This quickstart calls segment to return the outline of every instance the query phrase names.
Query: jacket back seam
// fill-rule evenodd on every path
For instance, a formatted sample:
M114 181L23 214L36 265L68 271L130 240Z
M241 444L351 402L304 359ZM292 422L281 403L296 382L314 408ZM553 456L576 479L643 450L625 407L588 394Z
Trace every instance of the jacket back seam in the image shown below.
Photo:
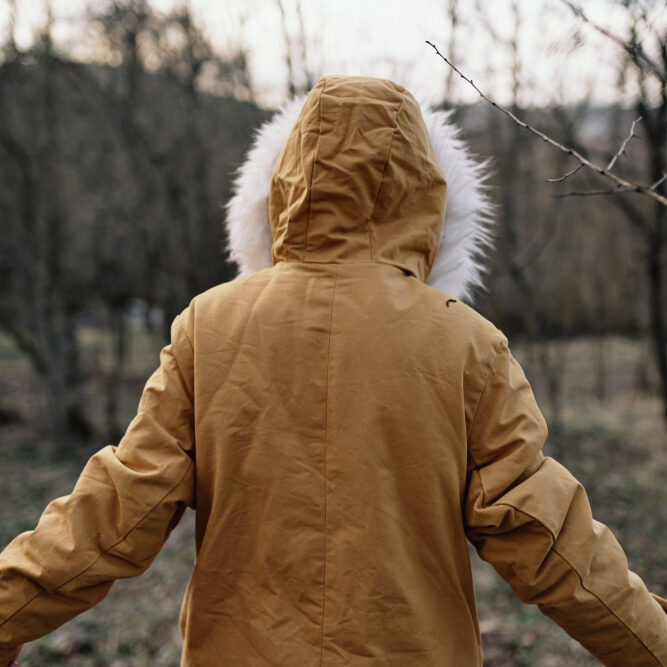
M331 357L333 333L333 323L335 300L339 269L341 267L337 266L334 278L334 283L331 301L329 328L329 336L327 356L326 377L325 416L324 455L324 537L323 566L322 618L321 623L320 648L320 667L323 665L323 643L325 616L326 600L326 571L327 549L327 452L329 417L329 374Z

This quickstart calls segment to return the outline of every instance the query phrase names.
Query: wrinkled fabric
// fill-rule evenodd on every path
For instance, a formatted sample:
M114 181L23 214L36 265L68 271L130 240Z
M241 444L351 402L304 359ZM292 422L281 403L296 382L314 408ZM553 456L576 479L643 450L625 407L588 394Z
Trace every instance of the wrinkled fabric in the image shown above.
M271 201L274 267L217 287L196 297L173 324L171 344L163 350L160 367L147 383L136 418L117 448L106 448L91 458L71 495L48 506L35 531L17 537L0 556L0 663L14 658L20 645L45 633L102 599L115 578L139 575L148 566L187 506L196 508L196 559L181 611L184 666L255 665L391 665L482 665L481 643L466 537L527 602L534 603L608 666L659 665L667 663L667 614L637 576L629 572L624 554L607 528L592 519L584 489L563 467L540 453L548 431L528 385L501 332L471 309L424 284L438 241L447 190L413 97L391 82L330 76L314 88L276 166Z

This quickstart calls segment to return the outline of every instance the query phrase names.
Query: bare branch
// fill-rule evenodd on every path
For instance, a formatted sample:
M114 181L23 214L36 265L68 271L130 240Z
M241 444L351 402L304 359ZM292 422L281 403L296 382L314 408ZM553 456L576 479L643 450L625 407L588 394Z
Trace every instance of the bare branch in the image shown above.
M635 128L637 123L642 120L641 115L632 122L630 132L623 142L620 148L617 152L612 158L606 168L609 172L613 167L620 156L624 154L627 145L631 139L637 137L634 133Z
M633 192L636 193L640 191L634 188L626 188L622 187L620 188L615 188L581 191L572 191L564 193L558 193L551 196L555 198L576 197L583 197L620 194Z
M646 64L656 77L664 84L666 80L665 74L646 54L639 43L634 41L630 42L625 41L591 20L584 14L583 10L575 5L569 0L561 0L565 5L569 7L574 14L598 32L614 42L630 55L638 64L641 61Z
M543 132L531 126L519 118L512 112L497 103L484 94L472 79L468 78L439 51L436 45L427 40L426 43L432 47L438 56L442 59L463 79L472 86L475 91L487 102L492 106L506 115L516 123L552 146L575 158L584 166L614 183L616 187L612 192L627 191L639 192L667 207L667 198L659 194L648 187L633 183L620 178L603 167L595 164L586 158L577 151L561 144Z
M661 184L667 180L667 173L663 173L663 175L650 186L649 189L655 191Z
M546 183L555 183L562 182L579 171L584 165L581 162L579 165L567 173L563 176L559 178L546 179Z

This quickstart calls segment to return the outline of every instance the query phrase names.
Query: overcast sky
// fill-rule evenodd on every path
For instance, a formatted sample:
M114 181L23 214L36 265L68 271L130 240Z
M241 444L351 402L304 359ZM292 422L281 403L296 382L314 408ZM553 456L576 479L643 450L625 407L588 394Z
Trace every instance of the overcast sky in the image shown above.
M449 69L424 42L433 40L443 52L447 51L477 84L501 102L509 101L511 81L511 57L507 42L515 32L516 20L511 0L459 0L459 22L454 41L447 9L452 0L302 0L308 67L314 75L339 73L389 77L403 84L423 100L437 102L444 96ZM622 54L617 46L574 17L561 0L515 0L519 10L518 44L521 57L521 103L531 106L575 102L585 96L602 103L620 99L617 89L618 67ZM285 41L277 0L190 0L189 4L204 31L217 49L224 53L243 45L249 51L251 72L260 101L269 106L276 106L286 99ZM86 40L82 38L83 15L91 0L51 0L56 21L55 34L57 42L80 58L86 59ZM17 0L16 37L20 46L27 46L44 20L45 0ZM579 5L599 24L623 37L627 32L627 14L610 0L580 0ZM453 102L471 102L478 98L468 84L456 78L449 92ZM283 0L290 34L297 38L299 31L295 0ZM653 1L654 23L664 26L667 19L666 0ZM163 11L184 3L180 0L150 0L154 8ZM0 26L9 29L9 2L0 0ZM300 50L295 50L296 69L300 71Z

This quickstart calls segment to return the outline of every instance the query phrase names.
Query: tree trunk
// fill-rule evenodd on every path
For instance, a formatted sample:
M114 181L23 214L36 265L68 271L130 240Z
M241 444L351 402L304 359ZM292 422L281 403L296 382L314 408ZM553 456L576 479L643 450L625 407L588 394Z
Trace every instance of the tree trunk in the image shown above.
M663 269L666 221L665 206L655 203L652 223L648 227L646 235L647 245L646 265L649 288L650 328L657 365L663 409L664 424L667 428L667 323L665 317L664 268ZM667 87L663 81L661 91L661 103L656 109L651 110L646 99L641 99L637 107L645 116L649 143L649 172L652 182L657 183L662 179L667 167L664 152L667 145ZM663 64L667 67L667 46L663 46ZM656 189L661 195L666 192L665 183L661 183Z
M127 325L124 310L121 306L111 309L109 316L112 339L112 353L111 366L106 378L106 398L105 402L106 424L109 438L113 441L118 441L122 435L123 430L119 417L119 399L128 346Z
M658 203L656 207L653 227L648 237L648 259L647 263L649 286L651 333L657 364L665 425L667 426L667 324L665 318L665 308L663 253L665 234L664 230L665 220L665 208Z

